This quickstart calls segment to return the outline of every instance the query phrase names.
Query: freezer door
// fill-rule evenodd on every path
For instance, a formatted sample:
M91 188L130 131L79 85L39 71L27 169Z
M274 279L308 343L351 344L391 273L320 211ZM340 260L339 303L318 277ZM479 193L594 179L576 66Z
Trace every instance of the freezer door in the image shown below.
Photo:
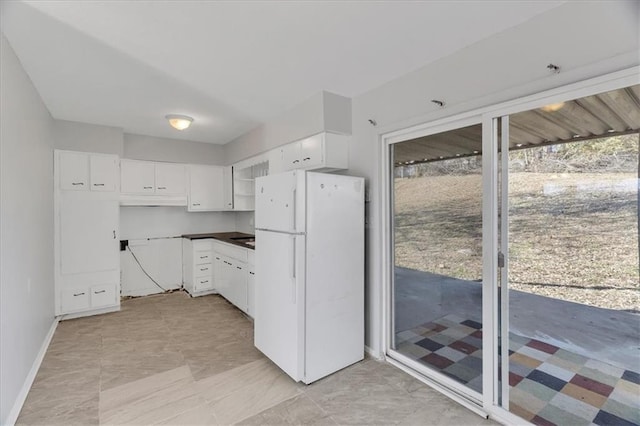
M256 179L255 198L255 225L256 229L265 229L283 232L296 232L296 172L292 171L263 177Z
M303 372L303 318L304 305L301 290L303 280L299 279L301 272L297 266L300 262L300 248L304 246L304 236L257 230L256 235L256 253L254 339L255 346L297 382L301 380Z

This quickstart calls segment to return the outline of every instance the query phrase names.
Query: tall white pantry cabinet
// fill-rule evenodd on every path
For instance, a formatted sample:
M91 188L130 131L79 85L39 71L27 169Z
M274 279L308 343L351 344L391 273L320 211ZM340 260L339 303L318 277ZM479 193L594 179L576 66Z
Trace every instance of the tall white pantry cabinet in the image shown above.
M120 300L119 229L119 157L114 155L54 150L54 161L55 295L55 315L81 316L91 314L119 310Z

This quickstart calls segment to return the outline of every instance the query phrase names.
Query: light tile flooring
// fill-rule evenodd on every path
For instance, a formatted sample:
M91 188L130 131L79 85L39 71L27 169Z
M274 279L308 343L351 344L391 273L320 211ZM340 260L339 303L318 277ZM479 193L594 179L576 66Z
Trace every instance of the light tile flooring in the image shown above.
M322 424L489 425L495 423L483 419L390 365L370 359L363 361L308 386L294 382L253 347L253 323L220 296L209 296L192 299L182 292L124 301L120 312L68 321L60 323L16 424L77 425L114 424L148 425L153 424L182 425L237 424L254 425Z

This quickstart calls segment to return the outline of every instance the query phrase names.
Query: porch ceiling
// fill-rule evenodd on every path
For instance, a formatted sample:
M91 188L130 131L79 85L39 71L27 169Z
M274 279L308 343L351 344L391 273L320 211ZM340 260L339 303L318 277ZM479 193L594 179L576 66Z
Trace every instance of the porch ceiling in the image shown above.
M537 109L510 115L510 149L519 149L632 133L640 131L640 85L633 86ZM396 166L477 155L482 152L482 126L478 124L448 132L427 136L396 144L394 148L394 161Z

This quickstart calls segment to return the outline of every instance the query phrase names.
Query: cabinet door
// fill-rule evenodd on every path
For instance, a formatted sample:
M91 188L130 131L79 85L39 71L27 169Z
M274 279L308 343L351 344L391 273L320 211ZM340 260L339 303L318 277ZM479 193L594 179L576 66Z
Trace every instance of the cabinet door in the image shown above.
M223 175L223 190L224 208L227 210L231 210L234 208L233 201L233 170L232 166L228 166L224 168Z
M248 267L247 282L247 309L246 313L253 317L254 317L255 313L255 272L252 266Z
M305 139L299 142L300 144L300 157L301 163L300 167L307 168L315 167L322 164L323 160L323 155L324 135L320 134Z
M189 193L189 198L188 211L211 211L222 210L225 208L223 191L224 177L223 167L213 166L190 166Z
M228 300L231 301L232 296L231 293L232 291L231 284L233 268L233 264L231 263L230 259L223 256L218 255L221 261L220 266L217 272L219 273L216 285L219 293Z
M155 175L156 195L185 195L186 191L186 171L185 166L181 164L161 163L155 163Z
M293 170L301 167L301 159L300 161L301 147L300 142L296 142L291 144L285 145L282 149L283 166L285 170Z
M62 274L69 274L117 270L119 266L119 241L117 235L119 216L119 205L117 200L88 200L69 197L60 203L60 258Z
M89 154L70 152L60 152L58 165L59 169L60 187L63 190L79 190L81 191L89 189Z
M151 162L131 160L121 160L120 166L121 170L121 192L129 194L155 194L155 164Z
M116 156L106 155L90 155L90 175L91 191L99 191L112 192L116 190L117 186L117 167L118 159Z
M231 289L228 300L245 313L247 310L247 269L246 264L242 262L234 261L230 273L231 274L230 285Z

